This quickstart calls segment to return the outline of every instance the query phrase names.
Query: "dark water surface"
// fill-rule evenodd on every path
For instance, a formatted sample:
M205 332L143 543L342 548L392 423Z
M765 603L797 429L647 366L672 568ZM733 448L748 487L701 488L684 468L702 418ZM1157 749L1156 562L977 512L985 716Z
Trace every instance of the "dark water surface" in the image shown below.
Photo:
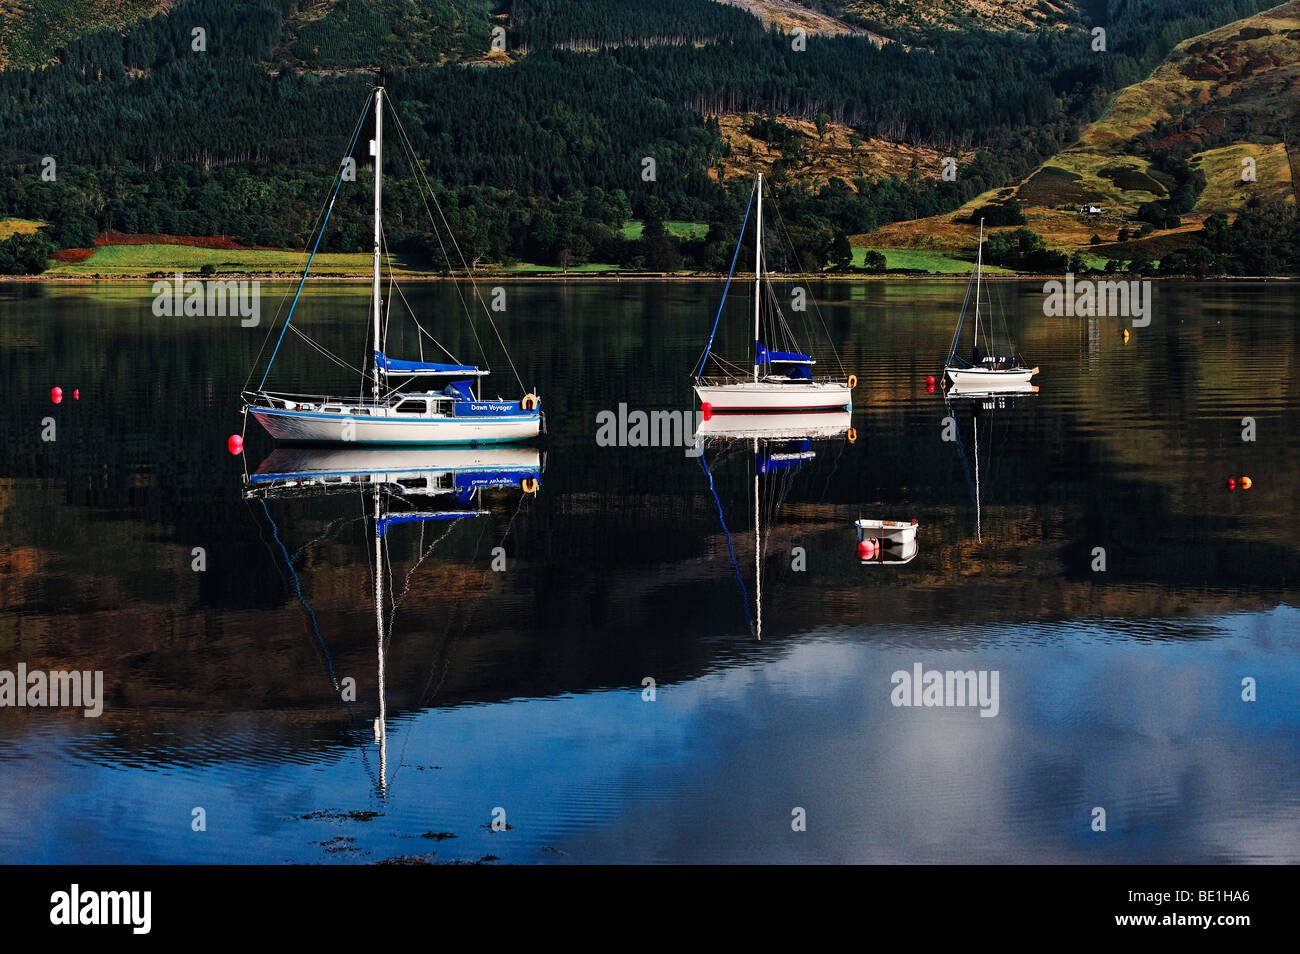
M709 446L703 461L678 447L597 447L600 410L692 408L688 376L715 317L717 283L509 283L504 332L525 386L544 396L541 490L483 493L484 517L392 528L385 538L397 608L385 657L386 746L379 751L373 530L363 492L259 501L243 498L243 467L256 468L273 446L250 422L245 461L226 452L226 437L241 430L237 398L285 286L264 285L263 325L248 330L231 318L155 318L148 285L0 285L0 361L9 398L0 470L0 668L103 670L105 710L97 719L66 709L0 708L0 859L11 862L372 862L396 857L523 862L756 861L1300 861L1300 657L1296 647L1300 525L1300 288L1292 284L1158 284L1152 323L1122 340L1126 319L1043 318L1041 282L998 285L1023 353L1041 369L1036 397L947 405L924 381L940 369L966 285L948 280L830 284L813 290L846 369L859 375L853 417L858 439L817 442L803 465L761 476L763 639L755 638L753 446ZM367 286L335 285L306 291L294 322L355 365L365 352ZM998 709L894 706L891 673L923 669L998 671ZM906 566L861 566L851 523L858 515L919 520L919 555ZM294 391L357 385L290 335L267 385ZM407 287L405 295L457 356L476 359L451 285ZM741 304L718 344L736 355L749 335ZM500 359L490 380L506 395L519 392ZM342 702L335 683L355 679L356 700ZM1252 477L1249 491L1225 489L1228 475ZM1257 441L1242 441L1243 417L1256 421ZM510 829L490 830L499 807ZM960 440L942 439L950 415Z

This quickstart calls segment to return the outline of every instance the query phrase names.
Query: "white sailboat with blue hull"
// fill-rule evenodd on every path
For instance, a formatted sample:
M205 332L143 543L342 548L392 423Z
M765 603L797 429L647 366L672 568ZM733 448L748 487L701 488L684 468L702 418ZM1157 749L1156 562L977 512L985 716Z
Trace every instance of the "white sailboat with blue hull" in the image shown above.
M382 224L382 180L384 87L374 89L375 137L370 147L374 158L374 253L372 300L371 396L346 398L265 391L266 379L289 325L343 179L342 169L336 177L330 202L294 299L258 388L243 391L244 413L249 414L276 440L292 442L394 445L489 444L522 441L537 436L541 426L540 398L533 392L516 399L484 396L482 382L490 371L466 363L399 360L385 355L385 315L380 282L384 242ZM365 120L364 111L353 136L353 146ZM416 329L442 347L416 320ZM438 384L436 388L419 389L420 381ZM496 330L490 311L483 311ZM402 141L408 142L398 120Z

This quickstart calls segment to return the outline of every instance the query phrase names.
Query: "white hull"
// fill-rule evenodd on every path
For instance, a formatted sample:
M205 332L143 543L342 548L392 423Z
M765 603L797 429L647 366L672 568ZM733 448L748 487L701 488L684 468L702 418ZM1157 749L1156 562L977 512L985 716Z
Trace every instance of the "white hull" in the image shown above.
M852 406L851 390L847 384L824 382L770 382L760 381L709 385L695 385L694 390L701 403L710 405L712 411L726 413L751 412L756 414L846 410Z
M370 449L352 448L279 448L263 460L252 476L255 481L290 476L368 475L378 479L373 482L390 482L405 475L431 472L436 473L511 471L536 471L540 469L540 452L534 447L452 447L441 449L391 447Z
M1028 382L1013 384L998 384L991 387L972 388L955 385L948 388L945 396L949 399L1003 398L1020 394L1030 395L1038 393L1040 387Z
M246 498L294 497L364 487L385 487L404 497L462 495L474 491L516 487L526 492L536 492L541 471L539 450L529 447L518 447L442 448L386 447L332 449L297 447L275 449L246 480Z
M877 539L881 546L871 555L860 560L864 564L901 565L911 562L918 553L917 532L919 528L915 522L892 521L876 519L860 519L855 522L859 541L867 539Z
M947 367L945 371L953 385L973 391L996 391L1002 388L1013 388L1030 382L1037 369L1018 368L1001 370Z
M859 532L859 539L866 537L875 537L891 543L908 544L915 541L918 526L915 522L910 522L864 519L858 519L855 524Z
M909 543L898 546L887 545L879 550L872 556L860 560L861 565L904 565L912 562L920 551L915 539Z
M810 439L826 439L846 436L851 424L851 412L842 410L819 413L731 414L714 416L709 420L700 422L694 438L751 438L777 440Z
M329 413L253 408L250 413L274 439L284 441L354 444L465 444L521 441L538 436L541 416L536 412L506 417L439 417L435 418L371 417L340 413Z

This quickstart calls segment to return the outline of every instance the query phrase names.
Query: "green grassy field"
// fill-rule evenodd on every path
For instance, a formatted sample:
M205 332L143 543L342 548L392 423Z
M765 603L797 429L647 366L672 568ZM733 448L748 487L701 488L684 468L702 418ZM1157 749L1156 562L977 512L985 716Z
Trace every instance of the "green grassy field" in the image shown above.
M487 268L488 271L512 274L563 274L606 273L628 271L624 267L597 263L586 263L570 266L566 269L557 266L523 263L497 268Z
M192 276L206 265L211 265L215 274L275 274L292 275L300 273L307 260L306 252L286 250L230 250L166 244L102 246L87 259L78 263L55 263L45 274L56 277L83 277L104 276L145 278L160 273L168 278L177 270ZM311 275L325 277L368 277L372 272L372 257L365 253L318 253L312 265ZM525 264L485 270L523 274L557 274L566 271L556 266ZM399 275L434 275L436 270L421 268L394 258L394 272ZM618 272L619 267L595 263L570 266L567 273Z
M290 277L300 274L308 256L302 251L249 249L245 250L214 249L180 245L152 244L148 245L118 245L98 247L86 261L74 263L54 263L45 275L57 278L123 277L128 278L171 277L176 271L195 277L205 265L212 265L213 275L272 275ZM972 263L937 250L877 249L885 254L888 268L917 270L939 275L970 275ZM364 253L319 253L313 262L311 275L321 277L365 278L371 274L372 258ZM522 263L508 266L480 268L480 274L525 275L593 274L628 272L622 267L588 262L563 269L557 266ZM432 276L437 272L394 260L394 273L400 276ZM854 265L862 267L867 248L854 248ZM985 274L1014 274L1006 269L985 265ZM25 230L14 226L13 231Z
M146 277L154 273L169 275L176 271L195 274L205 265L212 265L216 274L230 273L289 274L300 272L307 260L307 253L287 250L229 250L176 245L114 245L97 248L87 260L77 263L57 263L47 271L47 275L67 277L102 275ZM325 276L363 276L371 273L372 257L364 253L319 253L313 262L311 274ZM396 269L398 274L415 272L400 265Z
M934 274L951 275L969 275L973 269L973 261L958 259L942 252L922 249L907 249L854 247L853 252L853 264L857 267L864 266L866 251L881 251L886 257L887 269L909 269L925 271ZM983 270L984 274L1015 274L1011 271L1000 267L985 265Z
M705 237L708 231L708 223L702 223L667 220L665 224L666 231L671 235L678 238L697 239ZM640 220L631 220L618 232L623 238L633 240L641 238L644 232L644 223Z

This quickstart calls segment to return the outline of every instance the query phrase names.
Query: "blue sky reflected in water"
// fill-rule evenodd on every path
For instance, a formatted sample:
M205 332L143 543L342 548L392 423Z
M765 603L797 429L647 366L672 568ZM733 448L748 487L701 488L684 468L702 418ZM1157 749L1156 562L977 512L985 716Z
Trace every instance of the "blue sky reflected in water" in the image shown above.
M87 757L94 740L62 737L56 755L7 762L27 779L3 810L0 833L11 861L371 861L408 854L470 860L491 854L505 861L978 862L1300 861L1300 737L1296 731L1300 662L1285 638L1300 614L1285 607L1200 621L1213 635L1182 641L1133 639L1125 621L1061 627L1030 625L986 640L977 653L890 649L890 632L873 630L806 635L771 644L762 659L659 688L654 703L630 689L403 713L390 724L386 794L378 795L376 746L323 746L310 755L276 746L274 728L251 716L218 719L203 740L190 739L195 765L155 760L148 770L128 770ZM1000 713L983 719L976 709L895 708L890 702L890 673L920 661L926 669L999 669ZM1241 702L1241 678L1258 678L1258 702ZM207 809L208 832L190 832L192 806ZM510 831L486 831L496 806L505 808ZM1107 832L1090 830L1093 806L1107 809ZM791 809L806 809L807 831L791 831ZM345 817L353 812L379 812L368 821ZM426 832L456 834L441 841L420 837Z

